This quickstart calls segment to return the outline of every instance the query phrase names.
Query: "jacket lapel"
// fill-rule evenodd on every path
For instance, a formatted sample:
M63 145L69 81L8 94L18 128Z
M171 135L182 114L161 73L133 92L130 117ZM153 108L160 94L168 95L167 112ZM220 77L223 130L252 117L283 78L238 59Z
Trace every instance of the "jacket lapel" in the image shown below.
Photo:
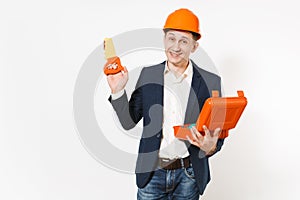
M197 67L193 62L193 74L190 92L188 100L187 108L186 110L184 123L186 124L191 123L195 123L201 110L203 102L210 96L206 85L201 75L197 69Z
M161 63L159 68L157 68L157 72L156 74L155 72L156 76L154 79L155 84L157 84L156 90L154 91L153 91L156 95L155 94L156 98L156 103L162 106L163 106L164 90L164 74L165 62L164 62L162 63ZM162 114L163 116L163 113Z
M193 74L190 92L186 109L184 122L185 124L190 123L195 123L201 110L203 104L206 99L210 97L209 91L207 86L203 78L197 69L199 67L193 62L192 61L193 67ZM155 87L155 89L152 94L155 96L155 103L163 106L164 90L164 74L165 62L164 62L160 64L160 67L156 68L155 77L152 77L154 81L153 83L159 87ZM163 115L163 111L161 111L161 118Z

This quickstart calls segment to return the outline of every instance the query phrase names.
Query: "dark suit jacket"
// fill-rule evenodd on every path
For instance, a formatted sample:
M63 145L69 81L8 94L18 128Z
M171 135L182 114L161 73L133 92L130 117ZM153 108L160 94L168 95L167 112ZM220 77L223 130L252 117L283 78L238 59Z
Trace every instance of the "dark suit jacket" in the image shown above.
M139 151L136 168L136 179L138 188L142 188L148 183L152 176L153 172L157 166L158 152L160 147L162 136L163 108L163 92L164 78L163 74L165 66L165 61L163 63L149 67L143 68L139 78L134 92L133 92L129 102L128 101L126 91L121 98L115 100L109 99L124 129L128 130L132 128L143 118L143 130L142 137L140 140ZM210 97L212 90L218 90L221 95L221 88L220 77L214 74L199 68L192 60L193 68L193 74L190 93L187 107L185 115L185 123L195 123L206 99ZM205 156L205 153L197 147L186 142L190 154L190 158L199 190L202 195L210 179L210 173L208 160L209 156ZM217 145L217 150L216 152L220 150L224 140L219 139Z

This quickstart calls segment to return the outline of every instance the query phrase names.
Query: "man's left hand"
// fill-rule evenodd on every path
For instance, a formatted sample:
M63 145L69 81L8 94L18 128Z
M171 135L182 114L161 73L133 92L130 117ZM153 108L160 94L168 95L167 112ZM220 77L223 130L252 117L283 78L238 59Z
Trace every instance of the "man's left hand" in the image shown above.
M218 139L219 136L221 132L221 128L217 128L213 131L208 130L206 126L203 126L204 132L205 130L205 134L204 136L197 130L195 126L194 125L191 129L191 131L193 138L189 138L189 136L187 136L188 141L192 144L198 147L206 153L206 155L209 155L214 153L215 152Z

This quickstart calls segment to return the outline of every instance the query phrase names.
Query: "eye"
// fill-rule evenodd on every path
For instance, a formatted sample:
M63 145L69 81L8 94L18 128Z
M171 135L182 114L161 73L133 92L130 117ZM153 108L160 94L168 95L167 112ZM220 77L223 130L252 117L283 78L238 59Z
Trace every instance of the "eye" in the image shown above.
M189 43L188 42L187 40L182 40L181 43L185 45Z

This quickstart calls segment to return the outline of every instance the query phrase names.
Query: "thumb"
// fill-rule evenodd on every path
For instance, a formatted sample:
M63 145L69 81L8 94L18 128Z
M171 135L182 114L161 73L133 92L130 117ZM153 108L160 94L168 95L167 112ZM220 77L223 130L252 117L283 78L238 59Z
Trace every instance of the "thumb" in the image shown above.
M123 65L124 70L123 68L122 72L127 73L128 73L128 71L126 67L124 66Z

